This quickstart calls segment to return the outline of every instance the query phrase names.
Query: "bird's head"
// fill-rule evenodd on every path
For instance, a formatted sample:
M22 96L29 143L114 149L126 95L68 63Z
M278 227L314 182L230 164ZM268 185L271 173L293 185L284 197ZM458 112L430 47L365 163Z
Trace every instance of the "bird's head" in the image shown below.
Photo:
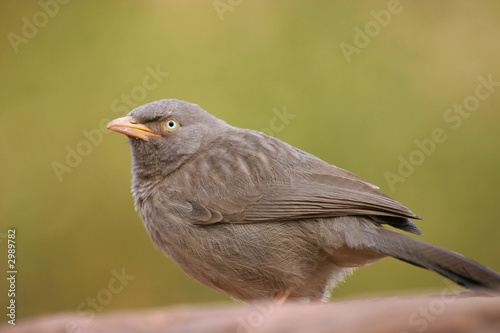
M207 145L223 131L226 123L218 119L194 104L178 100L170 99L153 102L139 107L131 111L127 116L113 120L107 125L107 129L124 134L128 136L133 158L133 171L135 176L151 177L155 175L164 176L177 168L187 159Z

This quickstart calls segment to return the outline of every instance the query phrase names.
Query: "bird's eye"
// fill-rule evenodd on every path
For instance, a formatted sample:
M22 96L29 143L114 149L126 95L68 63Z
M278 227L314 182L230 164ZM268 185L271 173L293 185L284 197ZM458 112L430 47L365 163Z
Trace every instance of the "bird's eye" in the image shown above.
M170 118L172 119L167 119L164 123L164 129L168 132L172 132L178 129L179 125L179 122L175 119Z

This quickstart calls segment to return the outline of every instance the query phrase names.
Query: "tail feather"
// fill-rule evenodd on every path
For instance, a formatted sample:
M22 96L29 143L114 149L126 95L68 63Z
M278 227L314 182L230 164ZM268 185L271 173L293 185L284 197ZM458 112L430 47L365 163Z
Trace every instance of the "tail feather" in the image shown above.
M369 248L378 252L426 269L433 271L469 289L484 289L500 291L500 274L486 267L457 253L445 249L384 228L380 228L377 233L371 235L372 241Z

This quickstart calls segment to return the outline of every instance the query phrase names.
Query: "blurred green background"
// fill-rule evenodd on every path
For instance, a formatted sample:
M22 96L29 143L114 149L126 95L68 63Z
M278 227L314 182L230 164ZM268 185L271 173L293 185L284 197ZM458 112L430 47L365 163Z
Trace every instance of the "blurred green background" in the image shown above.
M63 4L50 0L34 1L5 1L0 2L1 30L1 176L1 268L6 267L6 228L17 227L18 261L18 319L59 311L89 310L88 298L101 297L97 312L165 306L170 304L228 301L228 297L212 291L193 281L153 246L134 207L130 189L130 153L125 136L98 129L101 123L122 116L134 107L163 98L176 98L193 102L235 126L263 130L322 159L360 175L426 219L417 223L424 233L423 240L460 252L499 271L500 198L500 87L496 87L456 129L442 118L449 108L475 94L479 75L500 83L500 3L496 1L402 1L390 20L379 12L388 9L388 1L351 2L253 1L73 1ZM448 287L443 278L390 258L360 270L334 291L333 299L347 299L374 292L384 295ZM392 191L385 177L386 172L398 173L399 155L407 158L417 147L414 141L428 139L435 128L442 128L448 138ZM109 299L109 281L123 268L134 279ZM276 110L296 116L271 129ZM361 46L347 59L339 45L355 45ZM356 37L356 27L363 31L368 27L371 38ZM2 307L6 304L6 281L1 278ZM157 84L147 76L154 70L161 71ZM66 161L70 150L78 151L79 157ZM94 133L91 143L84 133Z

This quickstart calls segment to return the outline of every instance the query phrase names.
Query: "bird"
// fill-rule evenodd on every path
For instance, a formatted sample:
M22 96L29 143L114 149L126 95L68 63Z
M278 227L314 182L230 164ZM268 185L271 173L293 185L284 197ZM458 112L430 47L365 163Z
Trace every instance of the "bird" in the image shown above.
M381 192L378 187L352 173L328 163L315 156L268 135L254 130L233 127L195 104L175 99L165 99L143 105L133 110L126 116L113 120L107 125L108 129L128 136L132 155L132 190L137 210L153 243L188 275L207 287L227 294L234 299L250 303L262 300L282 302L327 300L333 287L359 267L369 265L388 256L437 273L469 289L480 291L500 291L500 274L459 254L414 238L399 231L420 235L421 231L413 221L422 219L400 203Z

